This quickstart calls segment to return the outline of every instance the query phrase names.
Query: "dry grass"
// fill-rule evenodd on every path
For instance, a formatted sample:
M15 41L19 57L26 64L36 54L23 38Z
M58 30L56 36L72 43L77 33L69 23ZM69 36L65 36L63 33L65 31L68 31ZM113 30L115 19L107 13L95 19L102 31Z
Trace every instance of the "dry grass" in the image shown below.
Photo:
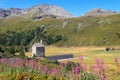
M120 58L120 51L118 50L107 52L105 52L105 48L107 47L92 47L94 46L90 47L61 47L47 46L45 50L46 56L54 55L67 54L72 54L75 56L73 57L75 58L69 60L73 60L74 62L78 62L79 61L78 56L82 55L83 56L87 58L83 59L83 63L87 64L87 67L89 71L89 66L92 65L94 65L96 63L95 60L96 57L104 60L105 65L109 66L109 71L107 72L108 74L109 79L107 80L113 80L115 79L115 75L113 78L113 74L116 70L117 72L117 68L115 64L114 63L114 58L116 57ZM30 56L31 54L31 52L26 53L27 56ZM67 60L64 61L68 61L69 59Z
M52 46L49 46L45 47L45 49L46 53L45 51L46 55L46 56L53 55L67 54L73 54L75 57L80 55L84 55L89 54L87 53L95 50L101 50L105 48L101 47L56 47ZM31 52L27 52L26 54L27 56L31 56Z
M73 54L75 58L76 57L77 57L81 55L85 57L86 57L88 58L83 61L83 62L89 65L92 64L96 63L95 62L95 58L97 58L95 57L103 59L105 62L105 64L111 65L109 66L113 68L114 67L113 63L114 65L114 57L116 56L120 58L120 53L119 55L120 51L115 51L107 52L103 51L105 50L105 47L93 47L95 46L87 47L58 47L50 46L46 46L45 50L46 52L45 51L46 54L44 55L48 56L53 55L68 54ZM31 52L27 52L26 54L27 56L31 56ZM73 59L73 61L78 62L78 59Z

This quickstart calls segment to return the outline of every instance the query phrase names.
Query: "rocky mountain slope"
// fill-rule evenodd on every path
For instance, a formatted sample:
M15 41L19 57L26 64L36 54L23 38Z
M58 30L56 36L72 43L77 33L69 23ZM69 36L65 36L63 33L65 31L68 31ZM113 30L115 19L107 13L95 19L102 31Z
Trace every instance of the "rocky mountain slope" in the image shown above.
M93 9L86 13L85 16L99 16L97 17L106 16L113 15L120 14L114 11L109 10L105 10L98 8L94 8L96 9Z
M15 8L11 8L6 10L1 8L0 9L0 17L5 18L5 17L14 16L21 16L26 17L32 19L30 18L35 19L39 19L48 17L51 18L58 18L56 19L61 18L70 18L75 17L69 13L62 8L58 6L46 4L41 4L43 5L37 5L30 8L23 9ZM105 10L98 8L94 8L96 9L93 9L86 13L84 16L99 16L97 17L106 16L113 15L120 14L114 11L109 10Z
M116 45L120 44L120 14L117 13L112 11L108 11L100 9L95 9L89 12L84 16L76 18L68 18L70 17L74 17L68 13L61 8L53 5L48 5L44 4L46 5L38 5L28 9L23 9L13 8L7 9L9 10L0 9L0 16L4 18L0 18L0 45L15 46L21 46L19 45L25 46L33 44L34 42L38 42L43 35L44 35L46 44L50 45L65 46L94 46L107 46ZM54 18L67 18L65 19L52 19ZM32 20L34 19L42 19L40 20ZM8 17L10 16L15 16L13 17ZM42 30L43 28L43 32L42 34ZM48 18L43 18L46 17ZM28 19L31 18L33 19Z
M46 44L50 44L60 46L89 46L87 45L94 46L104 46L119 45L120 43L120 15L118 14L116 15L107 16L101 17L89 17L85 16L78 18L61 19L45 18L41 20L33 20L21 17L15 16L17 17L12 17L1 19L0 20L0 45L10 45L8 46L15 45L17 46L22 45L30 45L34 43L39 41L41 37L41 29L39 28L44 28L45 32L44 34L46 39L45 42L50 42Z
M42 4L44 5L39 5L31 7L32 8L23 9L15 8L11 8L6 10L4 9L0 9L0 17L5 18L6 17L13 16L26 15L27 17L31 17L35 19L44 18L45 17L60 18L68 18L73 17L73 16L62 8L54 5Z

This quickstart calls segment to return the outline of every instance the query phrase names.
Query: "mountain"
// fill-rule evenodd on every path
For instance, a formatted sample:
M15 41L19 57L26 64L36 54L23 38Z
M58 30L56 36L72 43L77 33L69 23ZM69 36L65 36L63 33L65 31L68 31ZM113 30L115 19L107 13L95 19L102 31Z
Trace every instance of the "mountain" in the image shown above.
M84 16L75 18L73 18L73 16L68 13L63 9L57 6L44 4L45 5L40 5L34 6L30 8L24 9L15 8L11 8L6 10L2 9L0 9L0 16L4 18L0 18L0 45L9 46L29 46L36 42L38 42L43 36L45 40L45 42L48 45L67 46L89 46L87 45L94 46L107 46L116 45L120 44L120 14L112 11L110 11L99 9L94 9L89 12ZM40 20L32 20L34 19L42 19ZM58 19L53 19L56 18Z
M4 9L0 9L0 17L5 18L5 17L14 16L24 16L22 15L29 17L29 18L38 19L46 17L59 18L69 18L73 17L73 16L62 8L54 5L44 4L43 5L39 5L31 7L32 8L23 9L15 8L11 8L6 10Z
M37 5L30 8L23 9L17 8L11 8L6 10L1 8L0 9L0 17L4 18L12 16L20 16L25 17L31 19L36 19L51 18L57 18L55 19L64 18L70 18L75 17L69 13L62 8L58 6L47 4L40 4L42 5ZM91 10L85 14L83 15L86 16L95 16L99 17L113 15L120 14L114 11L109 10L105 10L98 8L96 8Z
M6 17L10 15L10 11L9 10L5 10L1 8L0 9L0 17Z
M43 16L57 18L67 18L74 17L62 8L54 5L43 4L43 5L34 6L34 7L27 9L26 8L26 13L29 14L31 14L33 16L38 17L38 18Z
M99 16L97 17L106 16L113 15L120 14L114 11L109 10L105 10L98 8L94 8L96 9L93 9L86 13L84 16Z
M45 42L47 45L51 45L64 46L102 46L106 46L119 45L120 43L120 14L116 14L116 15L105 16L101 17L93 17L83 16L78 18L74 18L60 19L46 18L39 20L33 20L17 16L0 19L0 45L6 45L11 46L15 45L18 46L22 45L24 46L29 45L29 46L36 42L38 42L42 36L45 36ZM45 31L42 30L44 29Z
M23 14L22 11L24 10L17 8L11 8L7 10L11 13L10 14L9 16L12 15L10 16L19 15Z

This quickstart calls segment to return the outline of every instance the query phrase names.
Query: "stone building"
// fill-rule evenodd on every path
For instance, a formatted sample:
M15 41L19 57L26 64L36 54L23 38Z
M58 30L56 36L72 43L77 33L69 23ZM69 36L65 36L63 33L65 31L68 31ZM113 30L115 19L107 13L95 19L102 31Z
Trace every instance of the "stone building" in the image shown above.
M42 40L38 43L35 43L32 47L32 58L34 55L39 58L40 57L44 57L50 60L59 60L64 59L73 58L73 54L69 54L57 55L45 56L45 47Z
M42 41L42 39L39 43L35 43L32 47L32 58L35 54L35 56L40 57L45 57L45 47Z

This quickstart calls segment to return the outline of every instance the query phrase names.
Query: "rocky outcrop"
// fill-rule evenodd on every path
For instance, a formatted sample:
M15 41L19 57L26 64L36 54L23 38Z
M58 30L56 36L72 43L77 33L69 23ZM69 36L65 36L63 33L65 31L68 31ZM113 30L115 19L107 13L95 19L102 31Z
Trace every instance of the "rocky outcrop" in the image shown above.
M16 8L11 8L7 10L10 11L10 15L21 15L22 13L22 9Z
M14 16L18 16L24 14L24 15L28 15L33 18L37 19L46 17L57 18L69 18L74 17L62 8L54 5L42 4L44 5L39 5L31 7L32 8L23 9L15 8L11 8L6 10L4 9L0 9L0 17L1 17L5 18L3 17Z
M11 12L8 10L0 9L0 17L5 17L9 16Z
M109 10L105 10L98 8L94 8L96 9L91 10L84 15L85 16L99 16L97 17L106 16L118 14L117 12Z
M52 16L56 17L54 16L59 17L67 18L74 17L62 8L54 5L50 5L44 4L45 5L40 5L32 7L33 8L28 9L28 12L27 13L35 15L36 15L40 16L38 15L42 16L43 15Z

